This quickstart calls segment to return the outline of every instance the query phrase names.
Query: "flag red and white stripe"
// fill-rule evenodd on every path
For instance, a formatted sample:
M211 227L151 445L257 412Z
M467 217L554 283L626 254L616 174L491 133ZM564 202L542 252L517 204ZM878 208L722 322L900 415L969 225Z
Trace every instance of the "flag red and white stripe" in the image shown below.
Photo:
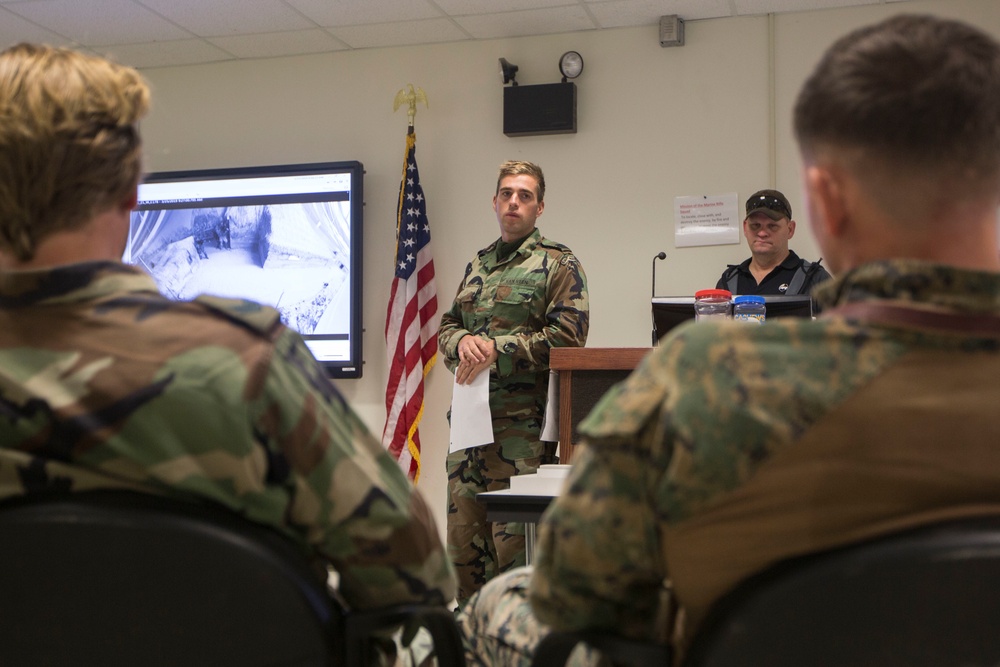
M423 415L425 378L437 357L437 300L426 207L415 157L415 135L411 128L407 135L407 147L398 199L395 269L387 311L385 334L389 374L386 392L386 421L382 438L383 445L398 462L409 478L416 483L420 475L421 451L418 427Z

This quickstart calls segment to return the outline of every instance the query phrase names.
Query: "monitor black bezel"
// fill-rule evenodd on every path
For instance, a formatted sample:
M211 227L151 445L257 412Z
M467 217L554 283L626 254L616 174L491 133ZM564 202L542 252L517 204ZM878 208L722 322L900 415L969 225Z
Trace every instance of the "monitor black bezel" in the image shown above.
M363 288L364 184L365 169L362 162L355 160L335 161L187 170L161 171L150 172L144 176L142 183L158 183L286 176L338 173L347 173L351 174L350 197L350 288L349 359L345 361L318 361L329 377L339 379L360 379L363 373Z

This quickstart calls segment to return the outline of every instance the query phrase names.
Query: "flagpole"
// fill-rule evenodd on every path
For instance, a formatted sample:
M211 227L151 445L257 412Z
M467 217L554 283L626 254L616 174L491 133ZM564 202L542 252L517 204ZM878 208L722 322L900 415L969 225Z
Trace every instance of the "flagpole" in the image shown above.
M394 102L394 111L407 104L408 128L397 210L394 274L387 311L385 334L389 374L386 389L386 421L381 441L413 483L419 481L421 457L418 427L424 412L424 381L437 356L437 305L433 263L430 250L430 231L426 213L426 205L416 163L414 121L417 103L422 102L427 106L427 97L423 90L408 83L408 88L397 92Z

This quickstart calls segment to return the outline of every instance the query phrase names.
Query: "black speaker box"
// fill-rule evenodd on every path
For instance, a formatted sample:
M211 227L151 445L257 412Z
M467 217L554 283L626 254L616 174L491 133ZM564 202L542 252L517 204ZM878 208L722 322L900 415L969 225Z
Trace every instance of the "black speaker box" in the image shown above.
M503 131L506 136L520 136L571 133L576 133L576 86L574 82L537 85L520 85L504 87Z

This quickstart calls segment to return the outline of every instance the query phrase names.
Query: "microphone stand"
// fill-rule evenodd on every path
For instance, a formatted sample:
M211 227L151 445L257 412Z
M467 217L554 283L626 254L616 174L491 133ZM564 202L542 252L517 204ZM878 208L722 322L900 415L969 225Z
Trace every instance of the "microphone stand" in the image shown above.
M666 256L665 252L662 251L653 257L651 274L652 278L651 299L655 298L656 286L656 260L664 260ZM656 346L658 340L656 326L655 317L652 313L652 302L651 305L652 331L652 346Z

